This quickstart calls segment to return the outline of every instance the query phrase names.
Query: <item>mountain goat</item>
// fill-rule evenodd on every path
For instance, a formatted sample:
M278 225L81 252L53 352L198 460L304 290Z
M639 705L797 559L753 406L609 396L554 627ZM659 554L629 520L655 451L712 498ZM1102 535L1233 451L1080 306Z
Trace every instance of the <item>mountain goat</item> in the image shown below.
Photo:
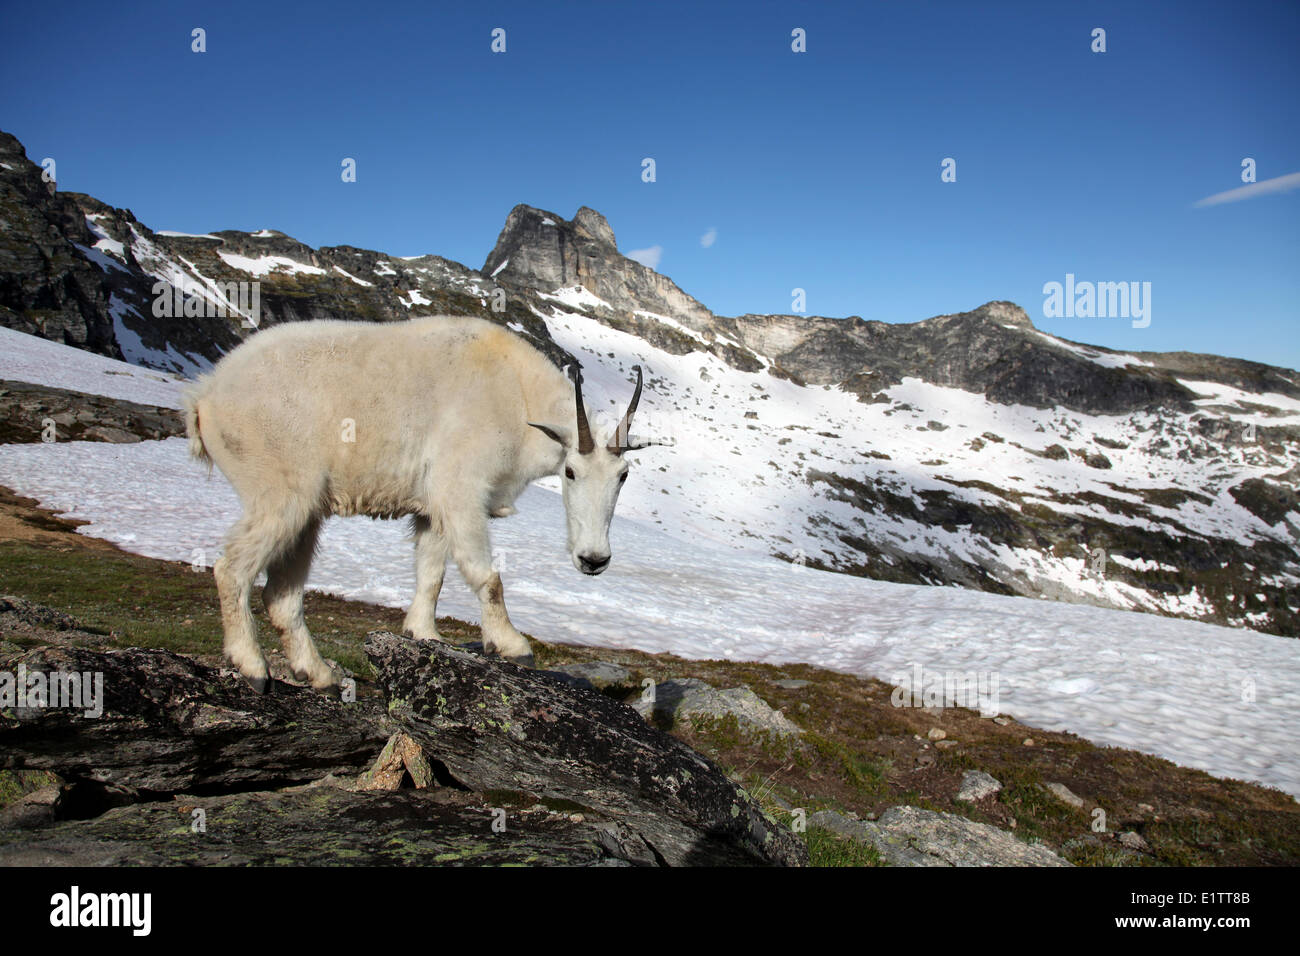
M580 371L568 377L524 339L484 319L439 316L382 324L328 320L289 323L256 333L187 391L184 400L190 454L220 468L240 497L245 512L229 532L223 554L214 565L223 621L225 655L259 692L269 688L268 666L259 646L248 600L258 573L267 571L263 600L296 677L322 689L337 683L304 624L303 593L321 522L330 515L412 516L415 537L416 591L403 628L418 639L436 639L435 609L449 554L481 602L484 648L516 662L532 664L530 646L507 617L500 577L492 565L487 517L513 514L513 503L529 483L546 475L561 474L570 559L583 574L600 574L611 560L608 531L616 501L629 469L623 454L652 443L630 444L627 433L642 390L641 367L629 408L607 444L596 445L582 400Z

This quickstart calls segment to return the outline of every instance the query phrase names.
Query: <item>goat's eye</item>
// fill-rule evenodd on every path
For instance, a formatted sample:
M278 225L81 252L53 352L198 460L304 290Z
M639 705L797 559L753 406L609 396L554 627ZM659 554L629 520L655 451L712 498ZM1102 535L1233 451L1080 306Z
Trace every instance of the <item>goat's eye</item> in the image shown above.
M571 467L565 467L565 477L570 480L575 480L575 473Z

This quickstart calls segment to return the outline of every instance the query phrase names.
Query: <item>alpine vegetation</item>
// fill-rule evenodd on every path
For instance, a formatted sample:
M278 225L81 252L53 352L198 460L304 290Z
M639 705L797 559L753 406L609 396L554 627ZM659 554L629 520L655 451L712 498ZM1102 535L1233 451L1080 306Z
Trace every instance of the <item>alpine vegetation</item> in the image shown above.
M630 443L628 430L642 391L641 368L628 410L607 442L596 443L582 400L580 372L572 366L572 380L524 339L484 319L437 316L383 324L327 320L282 325L253 335L185 393L184 402L190 454L222 469L245 508L213 569L222 608L225 654L258 691L270 682L248 601L258 573L268 574L263 599L296 677L323 689L337 682L305 626L302 595L321 523L329 515L412 516L416 557L416 589L404 629L418 639L436 639L435 609L449 555L481 603L484 648L517 663L532 664L531 648L507 617L500 574L493 568L487 518L505 517L530 481L561 473L569 555L578 571L598 575L610 564L609 525L628 467L624 454L652 443Z

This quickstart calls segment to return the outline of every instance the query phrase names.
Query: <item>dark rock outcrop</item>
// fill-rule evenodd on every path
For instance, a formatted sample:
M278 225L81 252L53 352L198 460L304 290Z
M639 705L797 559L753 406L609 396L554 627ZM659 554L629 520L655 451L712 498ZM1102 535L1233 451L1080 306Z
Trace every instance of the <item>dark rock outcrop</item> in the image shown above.
M280 682L268 696L255 693L240 676L164 650L91 650L111 640L50 609L0 597L0 637L51 642L28 650L0 638L0 770L19 777L21 796L0 811L0 865L536 864L585 865L802 864L807 849L705 758L609 697L435 641L420 642L377 631L366 643L389 706L371 692L350 703ZM74 674L88 678L75 702L55 696L52 677ZM25 692L38 686L36 674L46 683L40 700Z
M353 773L382 749L392 730L375 700L346 704L307 689L278 684L276 694L257 696L240 676L167 651L135 649L101 652L70 646L39 648L0 660L0 669L9 673L101 675L102 714L85 716L93 701L84 686L79 707L17 707L0 719L0 767L50 770L67 779L88 780L131 791L164 793L278 786L307 782L332 773Z
M21 143L9 133L0 132L0 325L121 359L109 311L109 291L101 270L78 252L75 243L89 248L96 242L72 198L57 191L54 183L42 180L42 168L28 159Z
M0 380L0 443L28 443L45 441L47 433L46 420L52 421L54 441L102 441L114 443L128 443L182 436L185 432L184 423L178 410L35 384Z
M566 813L539 808L501 810L477 804L459 792L406 790L371 793L351 792L328 783L284 792L250 792L142 803L115 808L91 820L60 822L36 831L0 830L0 866L363 866L630 865L610 850L605 832Z
M522 791L542 799L565 801L583 813L620 822L626 829L622 850L637 861L682 864L799 863L807 860L803 845L725 777L715 765L680 741L647 725L634 710L597 692L568 687L543 674L480 657L436 641L420 642L381 631L368 635L366 647L394 720L458 781L475 791Z

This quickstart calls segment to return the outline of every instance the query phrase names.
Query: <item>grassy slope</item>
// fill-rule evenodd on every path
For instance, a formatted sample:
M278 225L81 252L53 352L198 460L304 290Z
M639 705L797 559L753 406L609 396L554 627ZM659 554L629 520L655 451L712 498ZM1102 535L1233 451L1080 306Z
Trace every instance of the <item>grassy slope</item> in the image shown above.
M894 708L888 684L808 666L685 660L671 655L592 649L534 641L539 668L570 661L605 660L623 664L634 680L606 693L633 697L643 678L699 677L720 688L745 684L808 731L796 742L745 735L732 720L698 722L667 728L717 761L776 814L790 820L790 808L831 808L865 817L902 802L960 814L1048 843L1076 863L1086 865L1293 865L1300 862L1300 807L1291 796L1256 785L1223 780L1133 751L1096 746L1071 735L1039 731L1014 722L1003 726L962 709L931 710ZM86 626L111 634L108 645L158 647L218 661L222 636L211 573L130 554L73 532L73 525L0 488L0 591L63 610ZM360 646L366 632L378 628L399 629L404 612L311 592L306 601L307 620L324 654L356 673L363 693L370 674ZM874 852L813 829L806 835L814 861L823 865L869 865L879 862ZM972 806L953 799L965 769L983 769L1004 783L1002 793ZM458 643L479 639L477 626L443 617L438 624L445 639ZM1043 782L1062 782L1086 801L1082 810L1063 804L1041 788ZM1152 852L1136 853L1119 846L1116 833L1138 831ZM274 661L275 636L264 614L258 615L264 644ZM937 747L926 738L931 728L941 728L955 745ZM790 691L773 683L782 678L808 679L810 686ZM1097 806L1106 811L1106 834L1091 831ZM36 639L13 632L0 637L20 645Z

